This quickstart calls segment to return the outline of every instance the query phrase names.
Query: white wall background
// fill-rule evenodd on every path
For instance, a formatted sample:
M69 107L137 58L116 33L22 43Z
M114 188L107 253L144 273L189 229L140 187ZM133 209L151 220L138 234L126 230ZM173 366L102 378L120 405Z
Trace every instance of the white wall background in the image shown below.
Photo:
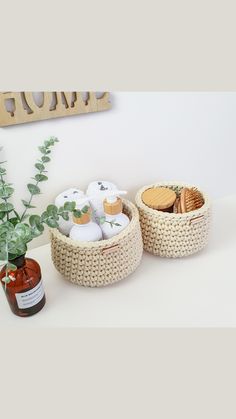
M55 195L72 185L85 190L90 181L101 178L113 181L121 188L129 190L129 196L132 200L137 189L146 184L161 180L178 180L196 184L214 198L236 193L235 179L236 153L236 93L157 93L124 92L111 94L112 109L105 112L37 122L10 127L0 128L0 144L4 147L1 159L7 160L8 180L14 184L16 191L14 201L20 209L20 199L28 196L26 185L34 172L34 164L38 155L37 147L50 135L58 136L60 140L53 151L52 162L48 165L49 181L41 184L43 194L35 198L38 213L42 212L46 205L54 200ZM47 241L47 235L33 241L33 247Z

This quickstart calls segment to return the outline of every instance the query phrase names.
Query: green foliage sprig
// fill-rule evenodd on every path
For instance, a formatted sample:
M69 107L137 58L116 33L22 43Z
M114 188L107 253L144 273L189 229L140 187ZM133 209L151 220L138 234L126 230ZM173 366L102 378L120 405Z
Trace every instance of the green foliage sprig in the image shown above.
M36 162L35 167L38 171L33 178L34 182L27 184L27 188L30 194L29 200L21 200L25 208L21 216L19 215L14 206L9 200L12 196L14 192L12 185L5 180L7 173L3 163L7 162L0 162L0 201L4 201L0 203L0 260L5 263L5 276L3 280L6 286L10 281L15 279L9 272L16 270L17 268L11 261L20 256L25 254L27 250L27 244L35 238L39 236L43 233L45 225L53 228L59 226L58 221L61 216L65 220L69 220L69 212L75 212L76 202L68 202L62 207L58 208L54 205L48 205L46 209L41 216L33 214L29 216L28 210L36 207L32 205L33 196L41 194L41 190L39 184L49 178L46 175L45 164L51 161L49 156L52 148L59 139L51 137L42 144L39 148L42 157ZM83 207L81 214L84 210Z
M32 200L35 195L39 195L41 192L40 187L38 186L40 182L47 181L48 177L44 174L48 172L45 169L45 165L51 160L49 156L51 152L51 149L55 144L59 140L55 137L50 137L50 139L46 140L42 146L39 146L39 151L40 151L42 155L40 159L36 162L35 167L36 168L38 173L37 172L33 178L34 182L35 183L31 183L27 184L27 187L30 194L29 200L28 201L24 200L22 200L22 202L25 207L25 209L19 221L23 221L27 216L27 210L36 207L31 204Z
M100 218L99 216L99 222L101 225L105 223L111 224L110 225L110 227L113 228L115 226L120 226L122 225L118 223L117 224L116 219L114 219L110 221L107 220L105 216L101 216Z

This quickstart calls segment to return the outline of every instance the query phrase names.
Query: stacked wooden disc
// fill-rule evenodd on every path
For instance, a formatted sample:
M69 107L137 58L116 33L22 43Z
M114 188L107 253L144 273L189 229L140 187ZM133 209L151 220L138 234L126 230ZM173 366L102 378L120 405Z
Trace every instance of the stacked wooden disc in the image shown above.
M153 209L164 211L172 212L173 210L173 206L175 202L176 198L176 193L172 190L168 188L163 187L157 188L150 188L144 191L142 195L142 200L144 204Z

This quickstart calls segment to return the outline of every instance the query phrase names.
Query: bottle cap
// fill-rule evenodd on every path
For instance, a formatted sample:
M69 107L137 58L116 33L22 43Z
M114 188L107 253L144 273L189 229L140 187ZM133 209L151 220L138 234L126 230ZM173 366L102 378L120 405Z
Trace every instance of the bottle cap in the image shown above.
M77 217L73 215L72 218L74 223L80 225L86 224L90 222L91 218L91 209L90 207L86 213L82 213L81 217ZM87 203L88 203L89 199L88 197L85 197L78 200L77 199L76 205L76 209L78 210L82 210L83 206Z
M123 195L127 194L127 191L115 190L111 191L107 191L105 195L106 198L103 202L104 212L109 215L115 215L121 213L123 208L122 202L120 198L119 199L119 195Z
M91 209L89 209L87 213L81 215L83 216L79 217L75 217L73 214L73 220L74 224L82 225L85 224L89 223L91 219Z
M151 208L158 210L163 210L171 207L174 203L176 199L176 193L172 190L170 188L160 187L154 187L148 189L142 193L142 200L144 204Z
M104 212L109 215L116 215L122 212L123 207L121 198L117 197L116 196L115 202L111 203L110 201L109 203L107 199L104 200Z

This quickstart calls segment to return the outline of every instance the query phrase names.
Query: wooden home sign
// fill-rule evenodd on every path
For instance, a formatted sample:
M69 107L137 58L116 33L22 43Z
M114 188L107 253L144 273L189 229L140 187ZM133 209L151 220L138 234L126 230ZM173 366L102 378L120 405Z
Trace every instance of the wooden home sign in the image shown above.
M105 92L101 94L94 92L46 92L38 93L38 98L36 93L30 92L0 92L0 126L6 126L53 118L80 114L107 110L110 109L111 105L109 101L109 93Z

